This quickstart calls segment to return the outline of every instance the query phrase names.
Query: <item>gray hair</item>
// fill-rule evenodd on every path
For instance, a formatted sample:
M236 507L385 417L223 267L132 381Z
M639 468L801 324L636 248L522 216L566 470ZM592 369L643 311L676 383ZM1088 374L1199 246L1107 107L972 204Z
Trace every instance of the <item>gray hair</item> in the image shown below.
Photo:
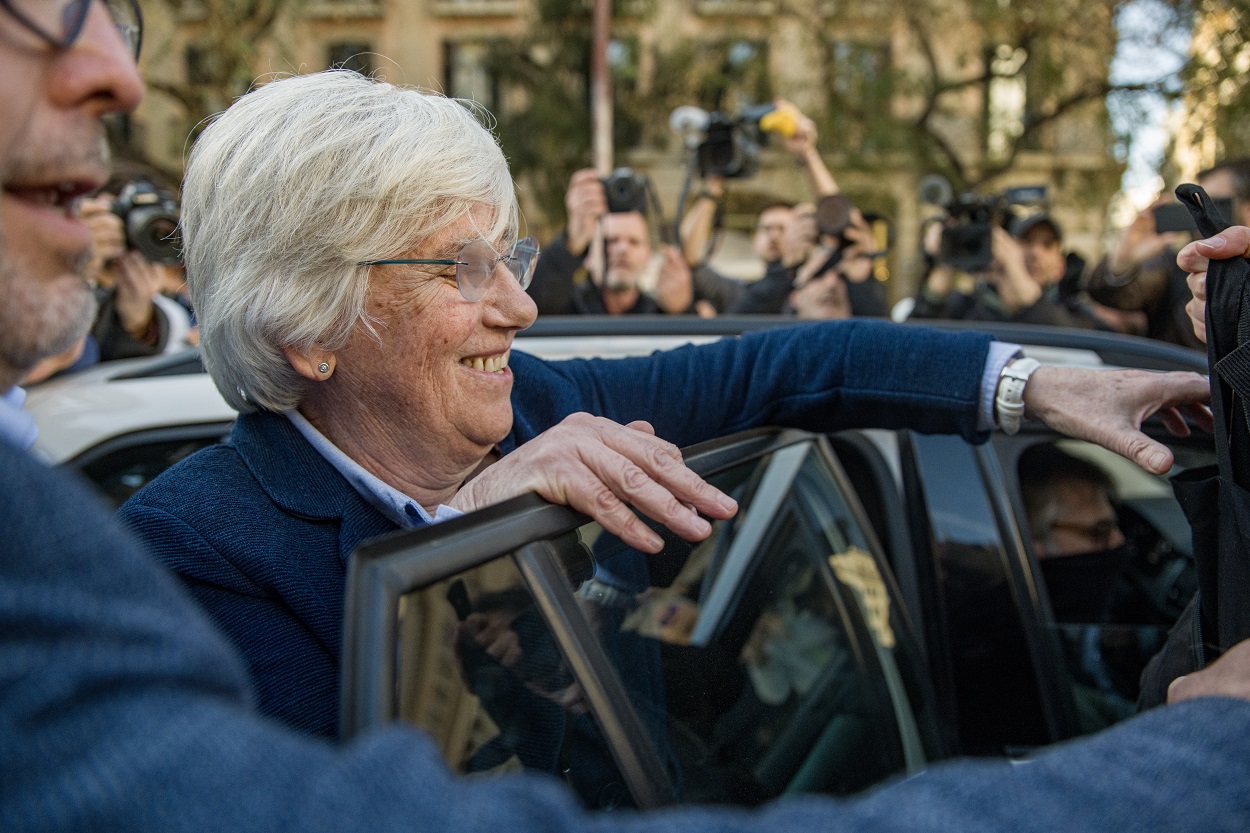
M357 262L401 256L424 239L465 218L473 204L494 208L493 228L480 229L488 241L516 231L518 215L513 184L499 144L464 102L368 79L350 71L336 70L272 81L240 98L203 131L190 154L184 185L181 221L188 288L198 320L204 364L226 401L241 411L294 409L311 384L292 369L282 350L340 349L356 325L372 328L363 311L370 270Z

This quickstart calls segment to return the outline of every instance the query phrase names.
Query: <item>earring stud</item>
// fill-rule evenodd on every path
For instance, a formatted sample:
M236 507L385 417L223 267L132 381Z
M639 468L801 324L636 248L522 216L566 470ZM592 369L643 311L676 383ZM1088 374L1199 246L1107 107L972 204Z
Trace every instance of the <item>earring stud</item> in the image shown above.
M326 362L321 362L318 366L318 371L323 374L327 374L330 370L330 365Z

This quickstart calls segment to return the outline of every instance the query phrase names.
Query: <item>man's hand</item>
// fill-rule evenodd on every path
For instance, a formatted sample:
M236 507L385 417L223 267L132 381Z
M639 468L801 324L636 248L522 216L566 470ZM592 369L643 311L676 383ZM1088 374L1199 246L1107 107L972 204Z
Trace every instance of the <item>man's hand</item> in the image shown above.
M992 230L991 248L994 262L991 268L991 278L1005 307L1014 313L1032 306L1042 297L1042 287L1029 274L1025 260L1023 247L1002 227L995 226Z
M117 259L115 273L115 308L122 327L135 338L142 338L147 331L155 314L154 296L158 293L164 281L165 273L162 265L150 263L139 252L129 251Z
M1108 266L1113 275L1127 272L1161 253L1173 244L1177 236L1175 233L1157 234L1154 209L1171 202L1171 198L1164 196L1138 214L1133 221L1125 230L1115 250L1108 259Z
M812 204L802 204L795 207L783 233L780 245L782 264L788 268L797 267L808 259L817 240L817 228L815 208Z
M1250 639L1234 645L1218 660L1203 670L1177 678L1168 688L1167 701L1172 704L1201 697L1227 697L1250 700Z
M1209 383L1202 375L1185 372L1160 373L1138 370L1114 371L1041 366L1032 374L1023 394L1026 417L1040 420L1053 429L1068 436L1095 442L1131 460L1148 472L1161 474L1170 469L1173 459L1170 449L1140 432L1142 422L1157 411L1168 430L1176 436L1187 436L1190 432L1185 419L1186 415L1203 430L1213 430L1212 416L1206 406L1210 397Z
M590 516L630 546L651 554L662 550L663 541L627 507L632 506L687 540L700 541L710 534L711 526L699 513L715 519L730 518L738 509L735 501L687 469L677 447L656 437L652 425L638 420L625 426L600 417L578 412L496 462L465 484L449 504L463 512L500 502L526 492L535 492L551 502L568 505Z
M1178 252L1177 265L1188 274L1187 282L1193 297L1185 307L1191 321L1196 335L1202 342L1206 342L1205 324L1206 276L1210 261L1250 255L1250 228L1243 226L1232 226L1213 237L1192 242Z
M79 205L80 218L90 231L92 238L92 248L85 275L88 280L100 282L105 265L124 254L126 250L125 230L121 218L111 212L113 198L105 193L97 197L84 198Z
M600 219L608 212L606 192L597 172L593 167L577 171L572 175L566 195L567 224L566 233L566 242L569 252L580 257L589 247Z
M655 293L657 303L664 312L672 314L685 313L691 306L694 299L693 276L691 268L681 253L675 246L665 245L660 252L661 258Z

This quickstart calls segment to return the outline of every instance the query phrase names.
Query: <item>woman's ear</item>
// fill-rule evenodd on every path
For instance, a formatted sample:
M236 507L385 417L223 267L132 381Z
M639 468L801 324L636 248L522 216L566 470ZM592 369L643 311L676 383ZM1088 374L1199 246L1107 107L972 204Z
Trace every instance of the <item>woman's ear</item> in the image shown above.
M300 351L292 347L286 347L282 349L288 361L296 372L308 379L314 381L326 381L332 376L335 368L335 355L331 352L319 347L313 347L305 351Z

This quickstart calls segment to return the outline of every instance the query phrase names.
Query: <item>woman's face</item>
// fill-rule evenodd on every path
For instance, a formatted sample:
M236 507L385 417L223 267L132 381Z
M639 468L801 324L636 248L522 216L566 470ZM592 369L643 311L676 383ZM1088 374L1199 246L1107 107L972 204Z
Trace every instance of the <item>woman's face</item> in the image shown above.
M537 307L505 265L497 264L493 282L481 302L465 301L457 287L454 265L385 265L373 267L365 307L377 336L358 323L345 348L336 352L335 380L343 386L346 399L340 398L339 406L362 411L372 425L390 433L397 446L418 444L430 465L482 455L507 435L512 425L511 391L514 379L507 364L514 335L534 322ZM492 211L480 205L465 217L424 241L412 252L378 254L405 259L454 259L465 244L481 238L477 229L489 228ZM510 240L489 240L501 253Z

